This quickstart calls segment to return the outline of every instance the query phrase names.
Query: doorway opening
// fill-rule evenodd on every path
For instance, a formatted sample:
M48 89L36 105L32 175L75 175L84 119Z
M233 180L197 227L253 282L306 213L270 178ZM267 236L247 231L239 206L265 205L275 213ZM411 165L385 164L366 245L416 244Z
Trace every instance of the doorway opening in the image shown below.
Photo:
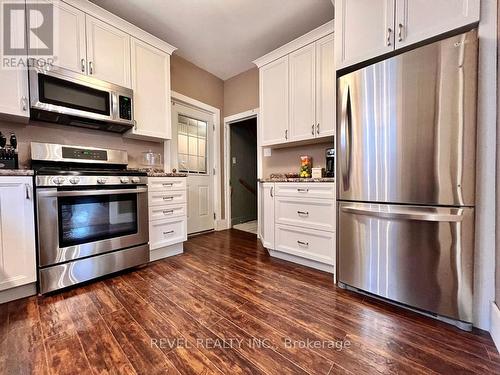
M257 118L253 117L242 120L229 123L228 135L229 147L229 168L230 210L230 223L233 228L256 234L257 234L257 124Z

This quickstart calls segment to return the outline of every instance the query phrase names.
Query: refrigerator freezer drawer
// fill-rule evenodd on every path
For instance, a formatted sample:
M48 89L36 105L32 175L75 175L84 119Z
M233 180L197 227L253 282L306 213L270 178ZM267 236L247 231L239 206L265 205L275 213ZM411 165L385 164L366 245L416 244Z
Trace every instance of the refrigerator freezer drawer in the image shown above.
M456 208L339 202L338 209L339 224L338 237L339 266L338 277L339 281L356 288L413 307L457 320L472 322L474 208Z

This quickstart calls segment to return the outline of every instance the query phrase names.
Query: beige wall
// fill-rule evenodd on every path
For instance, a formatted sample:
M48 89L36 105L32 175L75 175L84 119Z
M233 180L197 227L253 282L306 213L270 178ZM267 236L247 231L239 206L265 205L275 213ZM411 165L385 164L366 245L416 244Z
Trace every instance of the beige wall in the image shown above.
M300 156L307 155L313 157L313 167L326 167L325 153L326 149L333 147L333 138L331 142L327 142L315 144L292 147L288 148L272 149L272 155L269 157L263 157L262 170L262 174L264 178L269 177L270 174L275 173L298 173L300 166Z
M260 107L259 106L259 71L256 67L240 74L229 79L224 82L224 117L226 117Z
M500 147L499 149L500 141L500 1L497 4L497 145L496 182L497 190L500 185ZM497 191L496 198L496 249L495 272L496 277L495 294L495 302L500 309L500 195Z
M171 89L182 94L217 108L221 110L221 118L223 114L224 98L224 82L220 79L212 74L202 69L188 61L174 54L171 60Z
M10 122L0 121L0 131L7 136L13 131L16 134L18 141L19 156L21 167L28 167L31 158L30 153L30 142L34 141L36 142L57 143L71 145L78 145L92 147L99 147L126 150L129 154L129 167L138 167L140 163L141 153L150 149L156 152L163 153L163 144L136 140L125 138L122 135L68 126L46 123L31 123L28 125Z

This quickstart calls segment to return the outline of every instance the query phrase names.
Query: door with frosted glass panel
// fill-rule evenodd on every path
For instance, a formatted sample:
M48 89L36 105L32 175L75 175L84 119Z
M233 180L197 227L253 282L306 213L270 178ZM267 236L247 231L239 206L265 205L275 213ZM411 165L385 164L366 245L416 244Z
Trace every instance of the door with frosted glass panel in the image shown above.
M213 183L213 122L212 115L203 111L177 103L173 103L172 110L172 123L171 166L180 172L187 173L188 197L188 234L206 231L214 229L214 206Z

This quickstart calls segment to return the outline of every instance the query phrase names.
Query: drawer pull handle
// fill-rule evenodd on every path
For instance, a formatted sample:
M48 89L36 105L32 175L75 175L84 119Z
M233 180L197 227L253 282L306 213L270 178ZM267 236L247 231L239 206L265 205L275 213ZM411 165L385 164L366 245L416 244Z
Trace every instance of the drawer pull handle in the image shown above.
M163 183L162 185L166 187L172 187L173 185L173 183Z
M308 247L309 245L309 243L308 242L298 241L296 242L301 246Z
M308 216L309 214L309 212L301 211L297 211L297 214L300 216Z
M307 188L297 188L297 191L302 193L306 193L310 190Z
M167 197L163 197L164 202L165 201L168 200L172 200L175 198L173 196L169 196Z
M172 209L168 210L164 210L162 211L164 215L166 215L173 214L174 210Z
M166 235L174 233L174 230L169 230L171 231L163 232L163 235Z

